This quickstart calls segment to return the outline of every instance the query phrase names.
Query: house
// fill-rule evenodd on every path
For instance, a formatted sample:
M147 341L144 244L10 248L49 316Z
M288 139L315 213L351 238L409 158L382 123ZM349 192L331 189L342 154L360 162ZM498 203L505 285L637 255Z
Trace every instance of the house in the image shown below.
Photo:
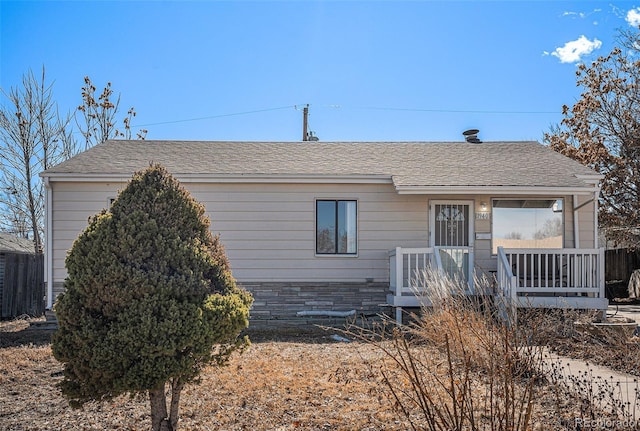
M45 310L45 293L43 281L44 274L43 255L35 253L34 241L0 231L0 319L9 319L26 314L33 316L41 316Z
M407 307L418 305L415 289L428 289L417 282L417 271L431 265L471 281L475 272L496 277L498 292L512 297L520 306L562 306L605 309L603 254L598 247L597 208L600 175L536 142L235 142L115 140L100 144L42 173L46 188L46 273L49 308L63 287L65 255L87 223L88 217L107 207L134 173L149 166L150 162L163 164L206 207L214 233L220 234L237 281L255 295L252 319L288 319L300 311L351 310L366 314L379 312L382 306Z

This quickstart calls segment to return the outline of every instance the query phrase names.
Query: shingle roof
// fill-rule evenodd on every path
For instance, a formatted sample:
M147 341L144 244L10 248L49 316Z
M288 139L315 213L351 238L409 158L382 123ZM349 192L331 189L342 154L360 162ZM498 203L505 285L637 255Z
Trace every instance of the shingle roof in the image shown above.
M188 175L218 176L249 175L333 176L381 175L392 178L396 187L443 186L585 187L585 182L576 175L595 175L595 172L537 142L488 142L480 144L460 143L402 142L254 142L112 140L96 146L46 171L43 175L55 177L70 175L129 175L154 163L161 163L175 176Z
M33 253L35 252L33 240L17 237L13 235L8 233L0 232L0 252L10 252L29 253Z

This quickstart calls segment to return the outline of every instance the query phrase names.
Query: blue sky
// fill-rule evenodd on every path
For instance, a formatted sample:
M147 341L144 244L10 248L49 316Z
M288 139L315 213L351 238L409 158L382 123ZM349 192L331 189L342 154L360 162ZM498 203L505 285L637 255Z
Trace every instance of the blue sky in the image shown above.
M61 111L72 110L80 104L80 89L87 74L100 89L109 81L121 96L121 118L131 105L139 113L132 124L149 129L147 139L296 141L302 138L302 106L310 104L309 128L323 141L459 141L465 129L479 128L481 140L540 140L551 124L560 122L562 104L572 105L581 93L575 84L575 65L609 53L618 31L640 23L640 2L622 1L374 1L194 1L190 2L144 1L0 1L0 86L5 90L20 84L21 76L30 69L38 72L44 64Z

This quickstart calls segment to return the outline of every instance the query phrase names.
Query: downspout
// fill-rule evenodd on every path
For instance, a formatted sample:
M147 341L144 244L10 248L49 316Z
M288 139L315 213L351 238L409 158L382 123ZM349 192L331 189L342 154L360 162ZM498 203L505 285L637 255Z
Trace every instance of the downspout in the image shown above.
M52 192L49 177L43 177L45 188L45 280L47 288L47 303L46 308L50 310L53 306L53 245L52 222Z
M600 193L600 188L599 185L594 193L594 248L597 249L599 248L599 225L598 221L599 205L598 201Z
M598 270L600 272L598 278L601 285L599 293L600 298L606 298L606 282L605 253L604 249L600 250L599 247L599 225L598 221L599 205L600 185L598 184L594 193L594 249L598 250L599 261ZM602 310L601 316L606 320L607 315L606 310ZM606 245L606 238L605 240L605 247Z
M573 217L574 239L574 248L580 248L579 230L578 203L578 196L574 194L573 197Z

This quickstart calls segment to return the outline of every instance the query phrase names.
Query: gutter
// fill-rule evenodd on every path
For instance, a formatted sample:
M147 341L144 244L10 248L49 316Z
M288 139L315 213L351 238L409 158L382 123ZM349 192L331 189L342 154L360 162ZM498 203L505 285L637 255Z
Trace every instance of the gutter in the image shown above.
M599 248L599 225L598 221L599 213L599 199L601 188L599 185L597 192L594 192L594 248Z
M579 215L578 211L583 205L578 206L578 197L575 193L573 196L573 217L574 239L574 248L580 248L579 227Z
M47 288L47 301L46 308L50 310L53 306L53 237L52 214L52 191L49 177L43 175L43 180L45 187L45 280Z
M331 183L393 184L390 175L373 174L365 175L354 174L340 175L320 175L274 174L224 174L220 175L202 174L184 174L172 173L173 176L183 183L292 183L296 184L305 183ZM129 174L104 174L48 173L49 180L53 182L109 182L128 183L134 173Z
M395 188L398 194L452 195L489 194L493 196L518 195L528 196L541 195L590 195L595 192L598 188L589 186L581 187L557 187L543 186L539 187L533 186L400 186L396 185Z

